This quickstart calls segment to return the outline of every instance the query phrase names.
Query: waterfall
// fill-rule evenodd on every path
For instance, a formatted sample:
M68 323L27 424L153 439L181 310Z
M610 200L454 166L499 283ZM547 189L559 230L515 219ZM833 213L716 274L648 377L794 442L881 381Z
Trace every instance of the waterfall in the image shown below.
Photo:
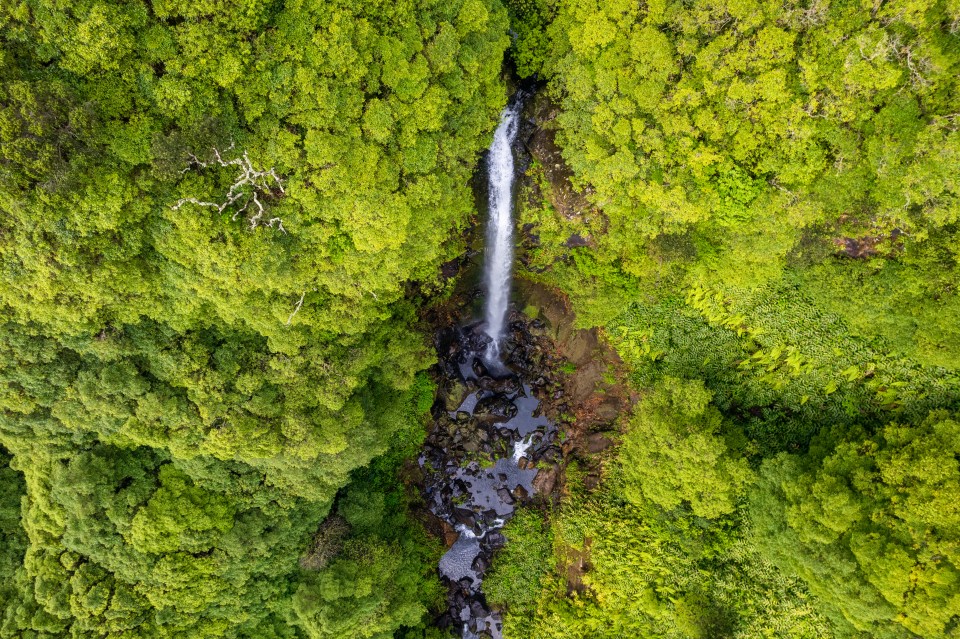
M491 340L486 353L488 361L499 359L499 343L503 336L504 326L510 295L511 273L513 257L512 232L512 194L514 178L514 164L512 146L517 134L521 100L515 99L502 113L488 156L489 210L484 276L486 289L485 331Z

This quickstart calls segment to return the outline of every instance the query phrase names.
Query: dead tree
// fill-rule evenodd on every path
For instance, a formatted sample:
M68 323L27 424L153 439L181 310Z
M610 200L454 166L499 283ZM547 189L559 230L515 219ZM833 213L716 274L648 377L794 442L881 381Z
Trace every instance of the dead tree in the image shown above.
M231 220L236 220L244 214L251 230L261 226L273 228L287 234L280 217L266 218L266 211L261 198L276 189L285 194L282 181L273 168L266 170L257 170L252 164L246 151L239 157L226 161L218 148L213 148L214 159L204 162L191 152L191 163L180 172L183 174L195 168L222 167L236 167L239 171L228 191L225 199L219 203L199 200L195 197L182 198L170 208L178 210L187 203L216 209L219 214L234 206L238 207L232 216ZM230 151L235 147L233 143L223 153Z
M301 296L296 305L293 311L287 319L286 324L288 326L290 325L294 317L300 310L303 304L305 297L306 291Z

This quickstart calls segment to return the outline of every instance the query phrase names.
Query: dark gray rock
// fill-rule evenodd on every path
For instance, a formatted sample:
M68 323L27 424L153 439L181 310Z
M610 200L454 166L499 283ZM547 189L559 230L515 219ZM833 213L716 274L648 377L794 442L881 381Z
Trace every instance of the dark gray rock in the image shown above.
M501 395L494 395L479 400L474 410L474 417L484 421L496 423L508 421L517 415L517 407L507 398Z
M514 394L521 390L521 384L519 379L515 376L509 376L501 378L483 377L479 379L479 387L484 390L491 391L500 394Z

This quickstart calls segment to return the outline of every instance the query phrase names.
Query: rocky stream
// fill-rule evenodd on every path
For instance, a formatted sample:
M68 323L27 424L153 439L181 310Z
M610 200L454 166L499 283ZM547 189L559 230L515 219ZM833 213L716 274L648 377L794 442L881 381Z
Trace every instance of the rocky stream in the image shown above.
M439 572L448 586L449 609L441 625L460 631L464 639L501 639L500 616L488 607L481 586L493 552L507 541L500 531L518 506L537 490L538 461L557 461L561 452L553 444L557 427L543 415L539 394L547 381L536 372L544 351L530 330L532 322L510 310L514 234L513 201L517 168L514 159L525 91L518 91L502 114L486 162L488 214L483 275L484 321L442 328L435 336L442 388L433 412L435 423L418 461L424 476L423 492L429 510L458 536L439 563Z
M488 608L481 589L483 575L489 565L492 553L507 541L500 531L518 506L539 490L551 490L538 473L538 464L553 465L562 455L554 441L558 429L544 414L539 396L551 385L539 372L546 352L546 340L533 334L543 323L512 314L507 338L501 343L502 366L492 366L482 357L491 338L480 329L480 324L443 329L434 336L444 383L433 412L435 423L418 461L424 473L424 494L429 509L458 534L457 539L440 561L439 570L448 587L449 612L441 624L460 629L465 639L501 637L499 616Z

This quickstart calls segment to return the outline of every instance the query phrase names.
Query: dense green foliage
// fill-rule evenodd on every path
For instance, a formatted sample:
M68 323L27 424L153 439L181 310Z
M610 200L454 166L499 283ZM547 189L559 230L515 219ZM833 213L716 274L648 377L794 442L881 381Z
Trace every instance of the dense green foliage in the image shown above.
M893 422L874 436L841 442L834 447L817 445L807 457L781 455L764 463L763 478L751 509L757 528L769 554L807 580L812 591L837 608L845 622L876 637L956 636L956 619L960 612L960 557L956 548L960 515L960 424L944 412L935 412L914 427Z
M958 210L956 173L960 140L955 124L958 68L956 24L960 11L955 5L920 0L865 10L860 3L707 2L684 3L562 2L552 26L550 72L564 107L558 119L561 145L578 181L594 189L593 201L602 208L609 226L602 259L617 260L625 273L645 278L663 272L675 263L702 282L752 284L776 278L805 233L824 225L837 232L875 235L888 253L897 250L893 229L913 239L914 248L901 257L916 268L954 254L940 231L952 229ZM670 255L676 244L697 255L691 260ZM936 289L937 277L925 281Z
M650 395L641 402L627 433L622 451L625 480L625 495L632 502L642 505L646 499L671 510L685 502L698 517L715 518L734 511L736 502L750 478L750 471L744 459L733 459L728 455L727 446L718 436L723 416L710 403L711 396L700 381L692 382L666 377Z
M427 538L423 528L412 524L407 513L406 498L396 486L395 472L384 472L384 464L379 464L374 470L361 473L342 494L338 502L337 515L326 522L327 531L321 543L326 546L337 545L337 550L324 560L317 572L308 574L300 584L293 598L293 618L311 639L334 639L345 637L372 639L389 639L400 627L420 629L428 608L440 606L440 586L433 576L441 553L439 541ZM330 524L337 526L340 521L343 527L338 531L329 531ZM314 543L313 555L323 550Z
M595 327L623 358L624 381L637 403L618 420L620 446L597 458L568 461L559 508L519 514L486 584L490 601L505 609L508 637L938 638L960 636L960 240L960 4L955 0L906 0L883 3L751 0L534 0L207 2L124 0L27 1L0 5L0 597L0 638L438 638L428 613L444 604L434 572L440 548L416 522L401 468L419 447L434 392L418 310L438 290L439 265L464 250L459 236L472 212L471 173L506 98L501 66L506 49L518 75L544 81L536 107L568 165L533 163L520 201L529 276L567 292L582 327Z
M433 389L417 373L429 365L427 342L413 327L419 292L433 290L440 263L457 251L451 239L472 210L467 180L505 99L499 64L507 43L507 15L500 3L484 0L393 2L70 2L31 1L0 6L0 267L3 271L0 385L0 442L14 457L3 465L3 637L308 637L389 635L400 627L418 627L437 594L428 554L421 550L401 499L383 522L354 522L339 560L317 573L297 563L351 472L389 450L418 445ZM333 611L353 616L354 627L330 625ZM360 575L378 586L365 596Z
M484 578L483 586L488 602L496 606L508 606L515 616L530 618L535 614L534 606L542 589L544 579L554 567L552 535L543 518L535 511L525 510L519 512L508 523L504 531L509 543L499 552L497 568Z
M560 568L546 575L532 615L524 593L515 593L516 601L507 597L506 637L585 638L650 637L676 639L728 637L830 637L830 625L806 595L798 580L777 570L750 545L734 536L728 522L714 523L683 511L664 512L652 502L636 503L626 497L629 483L624 481L621 464L610 463L601 489L588 495L577 485L553 521L552 532ZM495 570L503 570L502 562L512 558L498 556Z
M8 602L14 600L17 596L16 580L21 576L22 559L27 545L27 539L20 523L20 503L24 490L22 478L14 470L9 467L10 457L6 452L0 449L0 504L0 604L4 604L4 613ZM11 621L5 617L0 617L0 632L4 632L3 628Z
M517 74L523 78L539 75L544 71L545 60L549 49L549 42L546 32L546 27L553 14L554 4L553 0L506 0L505 4L510 15L511 34L514 40L510 52Z
M958 261L960 6L956 2L826 3L700 1L639 3L557 0L540 13L540 66L553 107L540 99L534 111L547 115L583 204L570 197L564 174L534 158L519 223L527 225L527 276L568 292L582 327L596 326L624 359L629 384L641 395L631 415L619 420L624 440L593 491L575 484L550 526L558 563L542 591L536 616L508 614L513 636L565 636L582 626L584 636L877 637L946 637L960 632L956 547L960 540L956 417L960 407ZM517 561L504 552L495 569L506 572Z

